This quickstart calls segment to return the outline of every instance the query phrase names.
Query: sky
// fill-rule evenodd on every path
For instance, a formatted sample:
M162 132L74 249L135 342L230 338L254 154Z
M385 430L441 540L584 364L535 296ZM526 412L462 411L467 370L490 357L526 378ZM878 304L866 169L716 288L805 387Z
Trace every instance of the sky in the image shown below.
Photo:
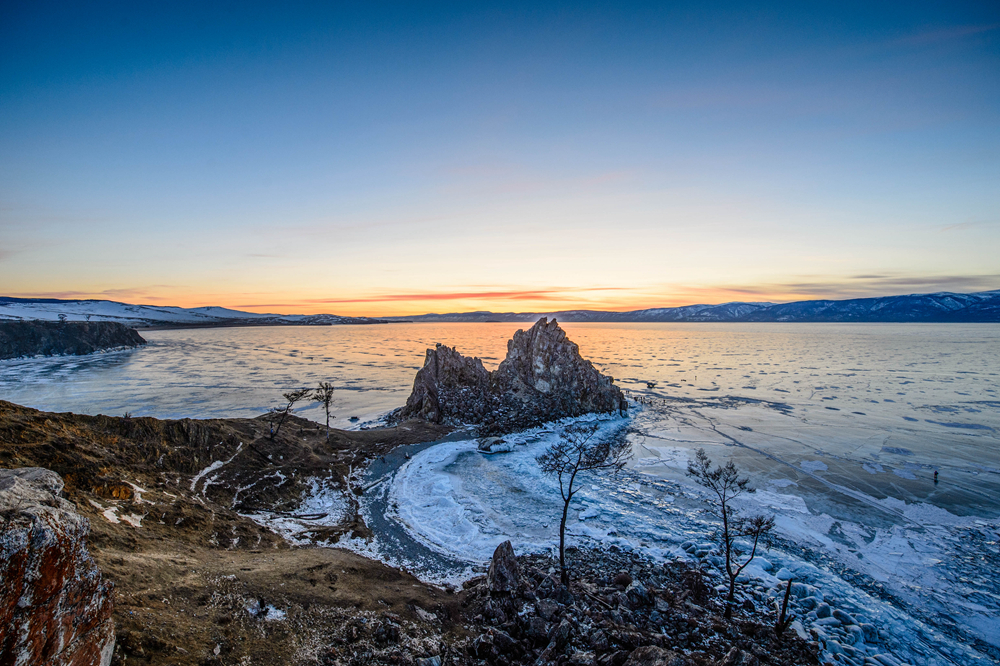
M734 301L776 301L1000 289L1000 4L994 2L616 3L65 3L6 1L0 8L0 296L96 298L157 305L218 305L259 312L389 315L467 311L621 310Z

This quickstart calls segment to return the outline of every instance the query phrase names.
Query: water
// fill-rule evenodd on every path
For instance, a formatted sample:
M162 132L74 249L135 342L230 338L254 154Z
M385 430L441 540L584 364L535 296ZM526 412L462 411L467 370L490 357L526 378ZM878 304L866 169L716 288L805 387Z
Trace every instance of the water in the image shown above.
M773 512L787 544L766 557L838 599L838 604L892 630L895 654L915 663L975 663L996 658L1000 632L1000 595L996 578L1000 503L1000 327L994 325L724 324L570 324L563 326L589 359L638 400L630 420L604 422L602 428L628 428L634 451L632 466L622 478L590 477L571 518L572 539L634 547L656 556L685 556L681 543L707 540L711 528L700 492L682 473L693 448L703 447L716 462L731 459L750 474L759 489L745 508ZM520 324L394 324L385 326L213 329L145 332L151 344L143 349L90 356L0 362L0 398L46 410L175 417L254 416L279 403L281 391L331 380L338 387L335 426L351 427L350 415L370 420L404 403L426 348L443 341L495 368L506 352L506 341ZM559 507L552 481L539 475L533 459L559 432L557 426L525 437L512 453L484 457L470 441L447 442L417 453L365 500L370 520L384 520L391 539L352 546L435 580L458 579L486 559L500 540L511 537L519 549L545 549L553 542ZM319 406L309 405L299 413L322 422ZM758 580L767 581L771 573L756 568Z

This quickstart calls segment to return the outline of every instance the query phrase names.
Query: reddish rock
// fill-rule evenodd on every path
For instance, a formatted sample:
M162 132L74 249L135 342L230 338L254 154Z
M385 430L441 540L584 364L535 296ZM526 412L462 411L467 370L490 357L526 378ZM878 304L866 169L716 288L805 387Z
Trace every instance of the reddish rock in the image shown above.
M0 581L0 666L28 664L43 666L106 666L110 663L115 641L112 614L111 584L103 580L85 545L90 524L60 495L64 483L56 473L42 468L22 468L14 470L0 470Z

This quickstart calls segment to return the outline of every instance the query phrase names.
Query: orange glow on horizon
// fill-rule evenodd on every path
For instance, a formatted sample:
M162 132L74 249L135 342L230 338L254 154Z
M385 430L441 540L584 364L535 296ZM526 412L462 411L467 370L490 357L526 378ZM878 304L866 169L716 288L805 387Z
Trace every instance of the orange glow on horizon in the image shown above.
M337 297L307 297L297 294L158 293L144 290L107 290L91 292L76 291L10 294L22 298L57 298L71 300L107 300L162 307L172 306L185 308L220 307L256 313L293 314L328 314L359 317L412 316L433 313L450 313L489 311L498 313L551 312L574 310L630 311L657 308L671 308L699 304L718 304L730 302L787 302L804 300L857 298L893 294L887 293L872 293L864 289L851 289L849 285L839 285L840 289L770 289L766 286L741 288L723 287L696 287L678 288L660 295L650 294L648 290L634 290L623 288L567 289L556 288L468 290L375 294L347 294Z

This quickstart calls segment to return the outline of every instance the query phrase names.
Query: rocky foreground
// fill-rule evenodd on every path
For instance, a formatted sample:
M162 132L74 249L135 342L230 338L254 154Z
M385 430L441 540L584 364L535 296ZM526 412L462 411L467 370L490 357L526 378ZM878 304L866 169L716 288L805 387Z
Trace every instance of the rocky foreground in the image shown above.
M98 664L108 653L103 626L110 612L117 636L111 664L243 665L328 664L478 665L516 663L567 664L660 664L815 663L816 650L791 633L778 639L768 627L773 613L763 602L730 624L720 622L718 596L682 566L660 568L627 553L570 552L574 581L569 590L559 589L552 561L537 557L519 558L512 582L502 589L485 578L460 591L427 586L405 572L337 548L300 547L258 522L261 515L318 524L307 539L329 543L343 533L364 538L368 528L350 507L332 526L297 509L304 493L320 481L351 495L361 490L348 485L349 471L401 444L438 439L450 429L418 421L360 432L332 431L330 441L316 424L293 417L273 441L266 418L169 421L45 413L0 401L0 468L46 467L56 474L38 472L48 488L38 511L65 511L63 533L76 536L57 539L77 568L62 578L43 567L32 583L46 588L49 612L27 612L23 596L7 583L18 541L7 527L0 556L5 585L0 601L6 623L17 615L61 627L77 627L93 659L37 663ZM27 525L24 507L5 505L4 519ZM0 644L0 663L15 663L14 652ZM85 551L80 525L90 525ZM104 576L87 566L90 557ZM74 645L70 638L50 645Z
M679 561L660 565L614 547L605 551L572 549L569 557L575 576L569 588L561 587L556 559L544 556L515 557L508 541L497 548L487 577L469 582L467 603L481 632L466 647L472 657L490 664L571 664L575 666L745 666L761 664L818 664L818 644L801 639L794 631L774 631L774 614L767 595L755 600L747 597L742 611L729 620L723 619L724 605L709 573Z
M581 356L577 345L569 340L556 321L542 318L527 331L519 330L508 343L508 355L494 372L487 371L480 359L467 357L442 344L427 350L424 366L417 373L411 395L397 416L401 418L419 418L435 423L477 424L481 435L498 435L534 427L546 422L593 412L608 413L628 408L624 396L611 377L601 374L590 362Z
M102 351L131 348L145 345L146 341L133 329L116 322L57 322L35 321L0 321L0 360L32 356L81 355Z
M391 614L403 621L424 622L415 609L453 608L457 618L457 599L402 572L342 550L297 547L261 522L286 520L312 531L302 535L324 543L346 533L364 538L368 531L347 501L338 516L302 515L297 511L305 494L320 486L345 499L353 496L347 481L349 471L399 445L435 440L451 429L421 422L359 432L332 431L330 437L315 423L291 416L273 440L267 419L168 420L47 413L0 401L0 468L47 468L64 485L52 501L80 518L66 517L67 533L78 534L74 525L89 524L88 552L114 590L111 596L117 639L113 663L188 664L240 664L309 664L331 643L347 621ZM18 608L22 595L0 598L0 608ZM12 549L0 550L0 568L12 566ZM13 653L0 647L0 664L15 663ZM44 584L60 588L59 579L45 573ZM73 623L72 613L60 613L57 623Z

